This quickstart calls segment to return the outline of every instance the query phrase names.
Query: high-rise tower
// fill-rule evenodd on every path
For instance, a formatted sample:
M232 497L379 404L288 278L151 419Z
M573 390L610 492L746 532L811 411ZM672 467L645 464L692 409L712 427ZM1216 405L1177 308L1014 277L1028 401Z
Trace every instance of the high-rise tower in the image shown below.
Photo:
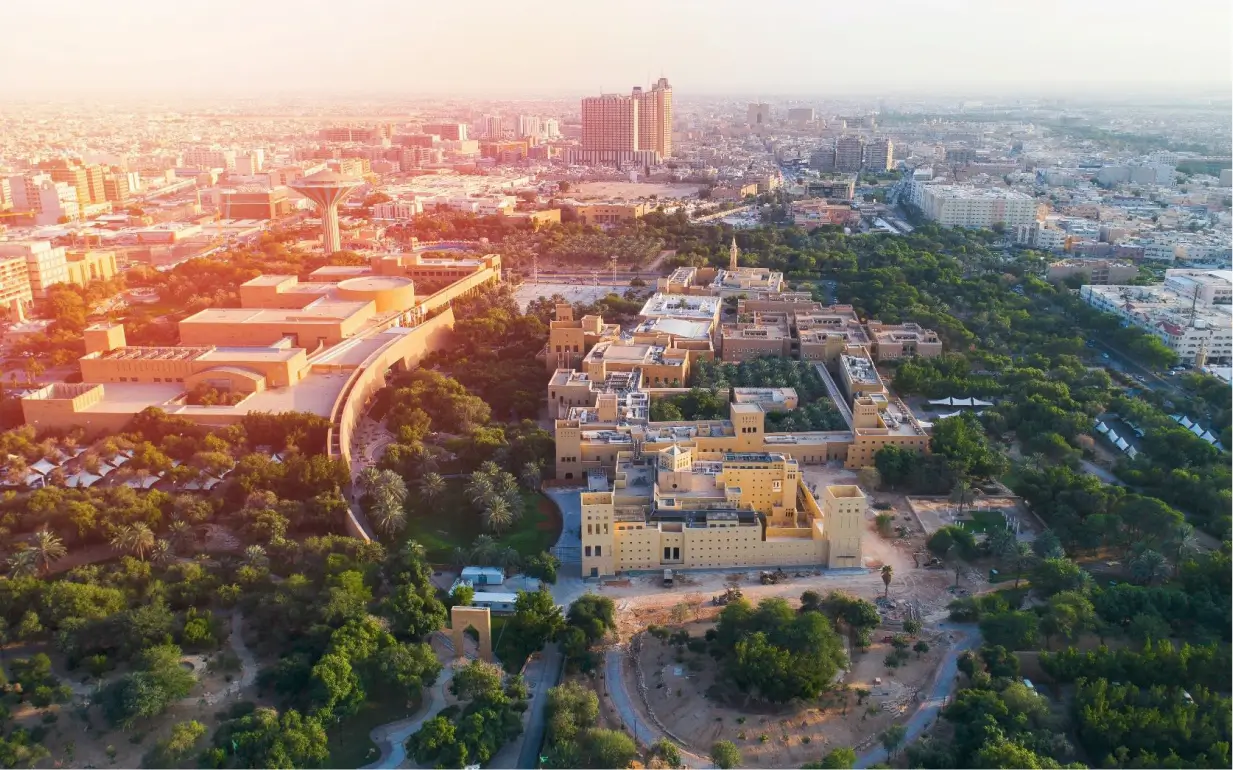
M338 218L338 206L346 197L364 183L360 180L348 178L327 169L292 182L288 186L305 196L319 207L323 225L323 247L326 254L338 251L341 247Z

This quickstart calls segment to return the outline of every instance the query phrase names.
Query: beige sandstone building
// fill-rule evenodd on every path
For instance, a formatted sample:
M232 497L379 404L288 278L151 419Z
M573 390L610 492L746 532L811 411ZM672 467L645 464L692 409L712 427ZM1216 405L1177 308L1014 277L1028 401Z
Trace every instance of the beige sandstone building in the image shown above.
M770 452L704 452L674 444L634 460L632 453L620 453L612 483L602 474L590 474L588 490L582 493L582 575L594 578L631 570L823 565L829 568L862 567L861 541L867 500L856 486L826 486L820 506L804 482L798 462L783 454Z

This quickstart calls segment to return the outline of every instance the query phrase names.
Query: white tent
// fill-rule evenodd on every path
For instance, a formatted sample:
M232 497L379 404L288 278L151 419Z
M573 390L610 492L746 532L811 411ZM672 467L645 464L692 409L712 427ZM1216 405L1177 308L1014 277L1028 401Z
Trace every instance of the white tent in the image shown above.
M124 485L136 489L148 489L158 482L161 477L155 476L145 476L141 478L132 477L124 481Z
M1215 444L1217 440L1216 436L1209 431L1204 431L1200 437L1201 438L1206 441L1210 444Z
M1197 436L1203 436L1204 431L1198 424L1194 424L1190 427L1190 431Z
M1126 451L1129 447L1128 442L1123 438L1119 438L1115 443L1116 446L1123 451Z
M1102 434L1108 433L1109 429L1107 425L1102 422L1098 421L1095 426L1096 431Z
M927 402L934 405L943 405L948 406L952 405L952 399L949 397L941 399L932 399Z
M1184 417L1180 420L1180 424L1184 427L1189 429L1194 425L1188 417Z
M67 486L78 488L87 488L92 486L104 477L95 475L83 470L70 476L66 479Z
M974 406L992 406L994 402L986 401L973 397L972 400Z
M946 419L958 416L963 413L959 411L954 411L956 412L952 412L945 414L939 415L936 419Z
M1113 430L1111 428L1107 434L1108 439L1115 444L1120 440L1120 436Z
M1169 417L1174 421L1179 423L1183 420L1183 416L1178 414L1174 414Z
M973 406L973 399L969 398L952 398L952 404L955 406Z
M1134 447L1130 447L1126 450L1126 454L1132 459L1136 458L1139 453Z
M45 476L59 466L43 458L30 466L31 470Z

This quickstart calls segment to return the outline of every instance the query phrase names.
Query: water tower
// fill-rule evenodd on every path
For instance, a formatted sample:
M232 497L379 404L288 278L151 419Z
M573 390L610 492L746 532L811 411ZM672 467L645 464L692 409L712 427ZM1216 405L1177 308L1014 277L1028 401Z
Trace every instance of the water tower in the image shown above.
M313 202L319 207L323 224L323 247L326 255L339 250L341 246L338 218L338 204L364 183L362 180L351 179L327 169L289 183L290 187Z

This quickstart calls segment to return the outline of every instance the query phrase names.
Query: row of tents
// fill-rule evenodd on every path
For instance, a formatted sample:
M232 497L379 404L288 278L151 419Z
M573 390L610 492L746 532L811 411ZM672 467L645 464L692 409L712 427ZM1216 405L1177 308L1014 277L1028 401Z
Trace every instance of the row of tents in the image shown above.
M982 400L974 397L966 398L948 397L941 399L932 399L927 402L933 405L943 406L974 407L979 406L984 407L993 406L993 402Z
M1107 438L1112 444L1132 459L1138 456L1138 451L1124 438L1118 435L1115 430L1101 421L1098 421L1095 426L1096 431Z
M1197 422L1193 422L1186 416L1176 414L1171 416L1171 419L1194 434L1208 443L1220 449L1224 448L1220 443L1217 437L1208 430L1204 430Z

